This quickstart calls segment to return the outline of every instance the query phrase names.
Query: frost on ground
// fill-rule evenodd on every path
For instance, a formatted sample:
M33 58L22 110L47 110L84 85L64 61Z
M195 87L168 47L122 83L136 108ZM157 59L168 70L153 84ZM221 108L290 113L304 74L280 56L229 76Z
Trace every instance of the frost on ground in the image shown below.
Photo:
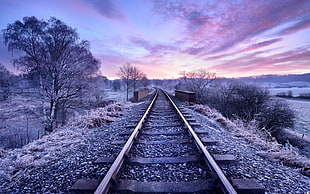
M25 144L43 135L44 133L43 117L40 113L42 110L42 104L40 103L39 96L35 94L31 93L32 94L16 94L11 96L8 100L4 101L0 101L0 148L13 148L20 147Z
M57 155L70 148L80 143L84 140L85 135L92 132L90 128L98 127L106 123L112 122L118 117L122 115L125 110L129 107L129 103L115 103L102 108L91 110L85 116L77 115L75 119L70 122L70 125L57 129L52 133L32 142L25 146L19 149L9 150L0 149L0 183L4 180L11 181L13 177L23 172L26 167L39 166L44 164L53 159L57 158Z
M89 111L87 111L86 115L76 115L69 123L70 126L78 126L84 128L92 128L99 127L107 123L109 123L115 121L115 117L116 118L122 115L124 110L128 105L129 104L121 103L114 103L102 108L93 109Z
M295 127L291 129L301 134L302 134L310 136L310 101L300 100L291 100L287 99L286 101L294 112L296 116L295 123Z
M246 125L246 124L239 120L231 121L227 119L214 109L212 109L205 105L195 105L190 108L205 115L208 117L213 119L219 123L227 129L235 136L243 139L261 149L257 153L257 154L266 158L273 161L279 161L289 166L300 168L302 173L305 175L310 176L310 159L302 155L300 155L296 149L289 145L284 146L280 144L273 138L267 134L262 132L263 131L258 130L254 122Z

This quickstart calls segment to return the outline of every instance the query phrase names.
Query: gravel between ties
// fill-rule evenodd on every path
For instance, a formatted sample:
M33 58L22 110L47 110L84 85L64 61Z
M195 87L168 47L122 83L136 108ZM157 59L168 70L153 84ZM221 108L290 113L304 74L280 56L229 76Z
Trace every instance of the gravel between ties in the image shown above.
M190 162L191 163L171 164L164 164L130 165L126 165L121 169L119 178L124 179L136 180L143 182L152 181L173 182L186 181L190 181L207 178L207 173L203 167L199 167L198 163Z
M187 156L191 153L197 153L197 149L195 145L193 143L191 144L157 144L153 145L153 144L148 145L142 144L138 144L132 148L130 152L131 156L142 157L147 158L166 157L170 157Z

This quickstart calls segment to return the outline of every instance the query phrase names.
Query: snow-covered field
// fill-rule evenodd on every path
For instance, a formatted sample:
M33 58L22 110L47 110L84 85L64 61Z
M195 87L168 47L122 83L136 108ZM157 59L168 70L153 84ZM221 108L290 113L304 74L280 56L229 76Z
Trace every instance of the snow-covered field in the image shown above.
M300 96L300 94L310 93L310 87L303 87L301 88L297 87L293 87L291 88L269 88L270 94L272 95L276 95L280 93L286 93L286 94L290 91L291 91L293 96L295 97Z
M106 88L105 93L106 100L123 101L126 101L126 91L113 91L109 89L107 89ZM133 96L132 92L129 92L129 98L132 98Z
M290 107L295 113L296 118L295 119L295 126L290 130L296 131L296 132L310 136L310 101L302 100L298 100L286 99L286 100Z
M260 86L265 87L269 89L271 95L276 95L280 93L286 93L286 94L290 91L294 97L301 95L299 94L310 93L310 82L298 81L294 81L296 82L279 83L267 82L259 83Z

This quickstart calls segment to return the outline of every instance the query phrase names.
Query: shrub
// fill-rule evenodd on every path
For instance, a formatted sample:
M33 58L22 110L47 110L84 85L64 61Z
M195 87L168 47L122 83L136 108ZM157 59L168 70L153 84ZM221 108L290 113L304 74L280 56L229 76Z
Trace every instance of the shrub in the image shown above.
M290 109L288 104L283 101L277 100L271 100L266 103L264 107L260 112L260 113L256 115L256 118L259 122L259 126L260 128L264 128L271 132L273 135L277 132L282 128L290 127L294 126L294 112Z
M283 146L274 140L276 139L271 137L267 135L257 128L256 120L246 123L241 120L236 119L232 121L224 117L219 113L216 110L212 109L205 105L194 105L190 107L190 108L205 115L210 118L214 119L230 131L230 133L237 137L241 138L258 148L257 154L273 161L279 161L284 163L285 165L294 167L301 168L301 172L308 177L310 173L309 171L310 161L306 156L299 155L297 151L291 146ZM282 102L276 101L272 103L278 109L282 109L287 107Z
M206 103L210 106L218 110L226 117L231 118L229 119L239 118L243 120L248 121L252 120L255 116L262 108L264 103L266 103L269 99L269 93L266 89L258 87L258 86L240 83L232 83L228 85L223 85L214 93L216 94L210 97L214 99L212 99Z
M266 130L272 133L277 132L279 129L293 126L293 122L294 116L293 112L285 102L272 100L267 89L254 85L237 82L228 84L223 84L219 87L213 91L213 94L208 94L208 100L206 101L209 106L218 110L222 114L226 117L230 119L240 119L246 122L249 122L256 119L258 121L258 125L262 130Z

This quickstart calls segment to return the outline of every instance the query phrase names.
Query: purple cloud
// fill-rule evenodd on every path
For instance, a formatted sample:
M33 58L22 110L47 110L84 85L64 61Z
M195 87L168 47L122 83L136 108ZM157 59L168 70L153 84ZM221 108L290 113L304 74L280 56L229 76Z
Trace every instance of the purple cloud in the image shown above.
M141 47L150 52L151 55L160 55L169 53L171 51L176 51L178 50L176 46L171 45L167 44L163 44L153 43L149 41L147 41L143 39L135 37L131 37L130 40L130 42L137 46Z
M186 34L191 37L191 41L204 41L204 45L199 48L187 48L188 54L201 54L204 49L204 53L217 53L228 49L245 40L255 36L286 22L292 21L300 17L310 13L310 1L306 0L292 1L287 0L263 1L242 1L240 2L224 0L216 3L201 1L197 2L163 0L154 0L154 8L155 12L163 16L164 19L178 20L185 26ZM299 25L305 25L304 23Z
M310 27L310 16L309 18L302 20L301 20L292 26L284 29L278 34L280 35L284 35L294 33L298 31L303 30Z
M252 74L254 71L257 75L260 74L267 74L272 72L277 74L278 73L293 71L297 69L303 71L310 69L307 65L310 59L310 45L306 46L307 47L302 47L289 51L284 52L266 57L260 57L256 56L256 53L252 53L232 60L228 60L218 65L213 66L210 68L221 72L224 74L235 73L247 75Z
M112 19L123 20L126 18L123 14L121 10L115 5L115 1L111 0L84 0L88 3L102 15L107 18Z
M208 57L204 60L214 60L223 58L236 55L237 54L238 54L251 51L265 47L281 41L283 39L281 38L275 38L277 39L273 39L257 43L249 46L243 49L234 51L234 52L227 53L215 56L209 57ZM275 49L268 49L270 50L258 51L257 51L254 53L255 55L263 53L267 53Z
M257 43L258 44L254 44L240 51L237 52L245 52L250 51L264 47L268 46L275 43L279 42L283 39L281 38L277 38L273 39Z

